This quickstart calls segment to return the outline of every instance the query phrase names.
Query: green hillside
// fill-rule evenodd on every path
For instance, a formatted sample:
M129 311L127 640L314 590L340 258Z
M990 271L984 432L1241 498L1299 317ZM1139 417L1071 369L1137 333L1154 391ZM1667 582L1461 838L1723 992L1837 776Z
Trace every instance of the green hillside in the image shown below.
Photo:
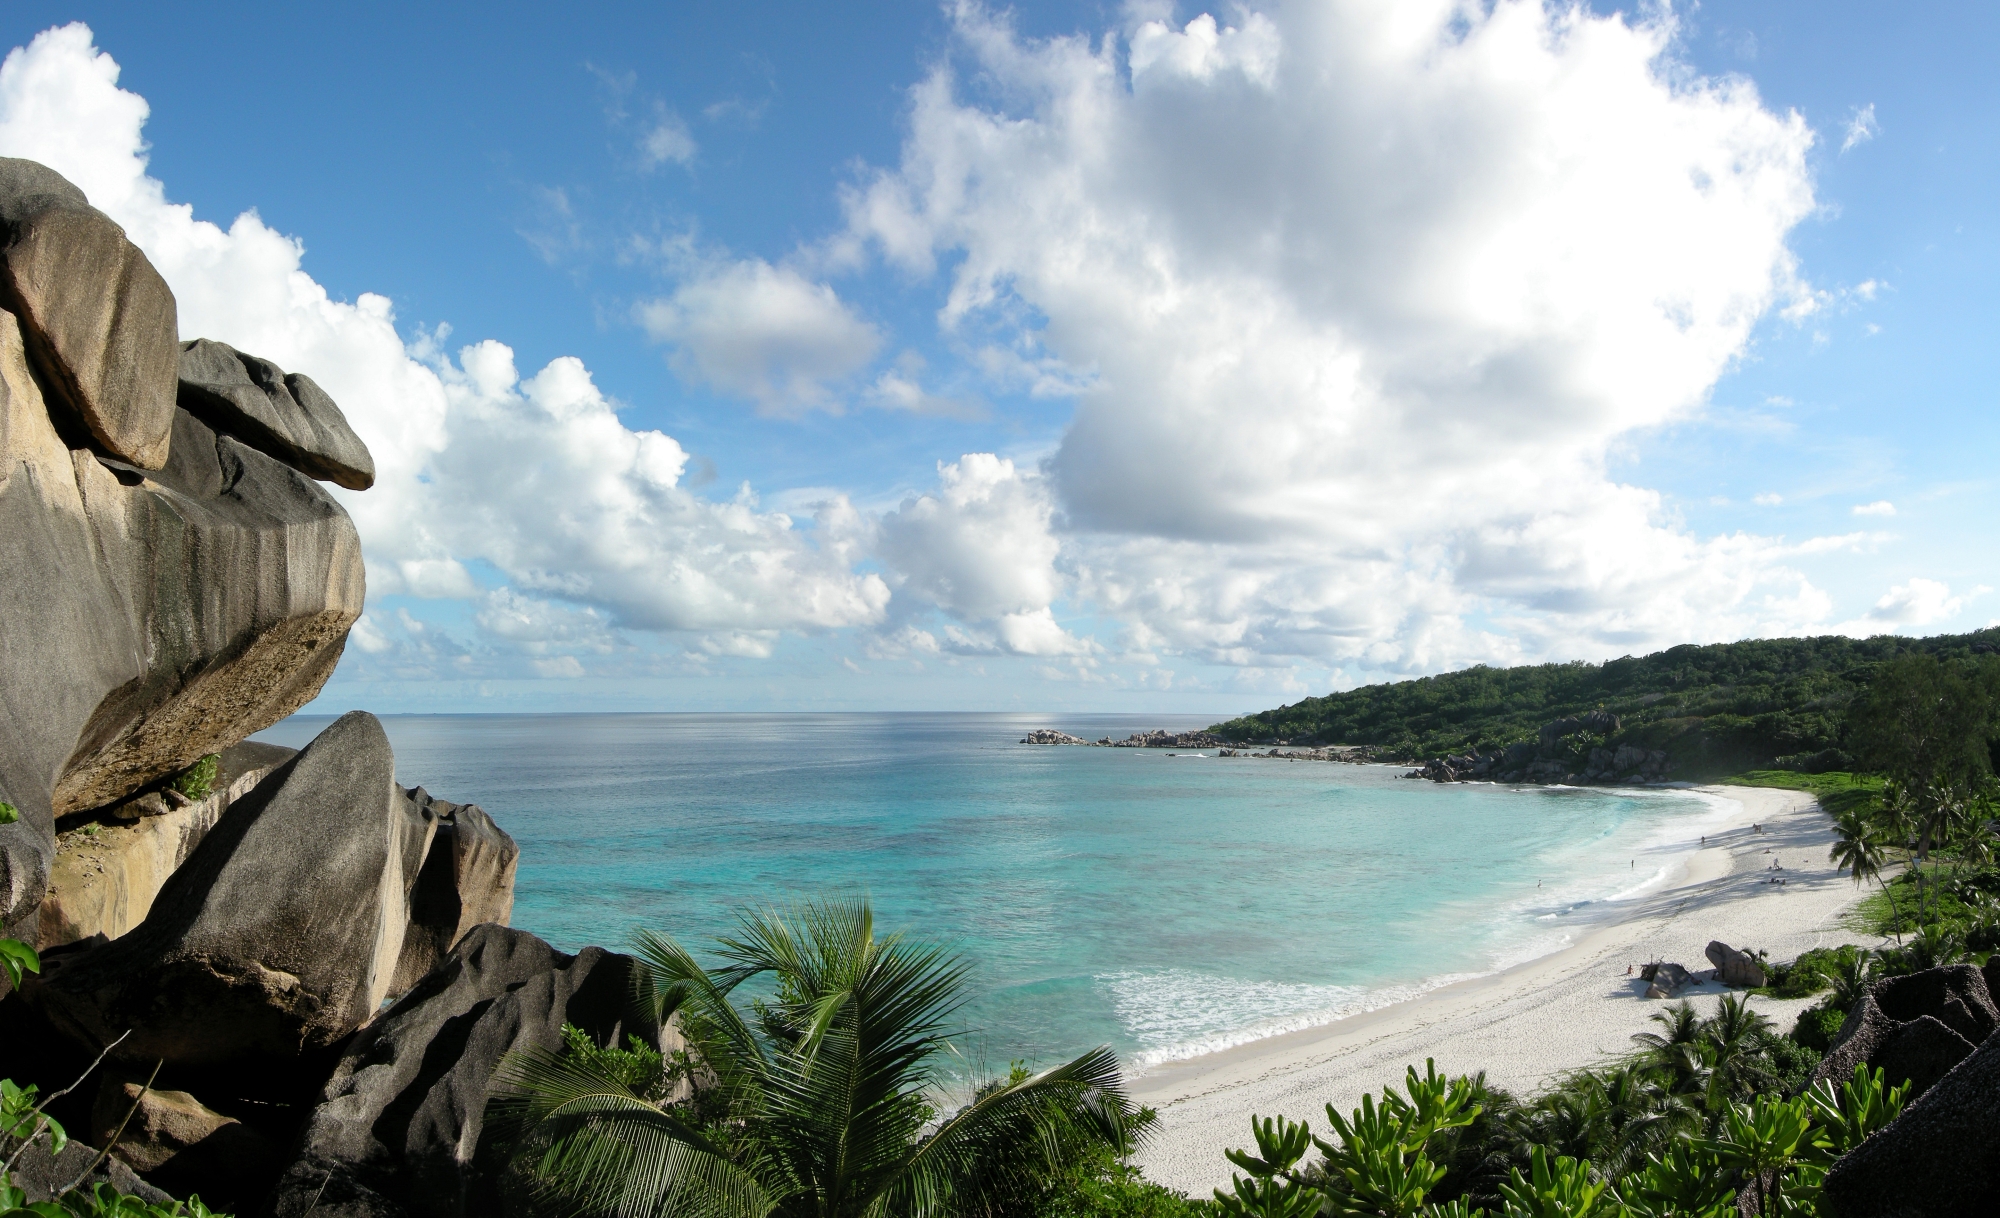
M1881 662L1908 651L1922 651L1975 664L2000 677L2000 627L1963 635L1913 639L1885 635L1863 640L1832 636L1679 646L1647 656L1594 664L1579 662L1503 668L1478 667L1421 679L1376 685L1307 700L1215 725L1212 732L1233 742L1380 745L1392 759L1411 761L1532 741L1542 724L1569 715L1604 709L1621 717L1621 729L1595 741L1613 747L1625 743L1669 752L1677 777L1705 777L1770 766L1809 770L1846 768L1840 751L1844 710Z

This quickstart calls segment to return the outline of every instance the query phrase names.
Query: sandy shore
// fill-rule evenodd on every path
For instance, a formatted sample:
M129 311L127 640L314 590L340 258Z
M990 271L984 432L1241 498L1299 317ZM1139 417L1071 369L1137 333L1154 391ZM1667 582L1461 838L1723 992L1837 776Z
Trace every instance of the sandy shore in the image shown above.
M1405 1067L1434 1057L1441 1073L1484 1071L1492 1082L1528 1094L1560 1073L1630 1049L1632 1034L1651 1029L1648 1017L1668 1004L1642 998L1644 984L1626 966L1655 959L1681 962L1695 972L1710 968L1702 950L1711 939L1767 951L1780 961L1812 948L1863 940L1840 921L1859 895L1853 883L1826 862L1831 823L1809 795L1776 789L1719 787L1704 790L1741 802L1741 813L1687 854L1664 888L1626 903L1621 916L1562 951L1502 972L1438 989L1415 999L1334 1023L1151 1069L1130 1080L1134 1097L1162 1114L1158 1135L1134 1157L1149 1179L1202 1196L1230 1178L1223 1148L1250 1145L1249 1118L1282 1113L1323 1129L1325 1103L1351 1110L1363 1094L1401 1081ZM1786 1028L1809 1001L1756 1000L1754 1005ZM1699 1007L1711 1008L1722 989L1712 983L1688 992ZM1786 885L1768 884L1772 859L1781 860Z

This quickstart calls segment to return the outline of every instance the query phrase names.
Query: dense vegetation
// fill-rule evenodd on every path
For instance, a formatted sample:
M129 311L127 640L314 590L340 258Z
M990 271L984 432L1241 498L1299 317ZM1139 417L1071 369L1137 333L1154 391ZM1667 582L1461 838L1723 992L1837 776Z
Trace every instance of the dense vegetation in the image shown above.
M662 1026L675 1015L692 1051L685 1059L596 1050L571 1042L563 1051L510 1054L500 1075L511 1090L494 1110L530 1193L547 1212L821 1218L884 1215L1018 1213L1090 1154L1127 1151L1132 1122L1115 1056L1101 1047L1055 1068L996 1081L948 1117L935 1110L941 1058L951 1052L950 1021L965 999L965 963L941 945L891 935L878 938L866 903L839 900L740 915L740 934L717 941L718 968L708 969L666 938L642 934L638 949L652 976L654 1014ZM742 1001L746 982L768 987L766 995Z
M2000 628L1963 635L1916 639L1885 636L1864 640L1833 636L1677 647L1639 658L1504 668L1480 667L1328 695L1217 724L1212 732L1234 741L1374 745L1395 760L1415 760L1533 741L1543 723L1600 709L1621 717L1621 731L1596 743L1666 749L1676 766L1676 777L1710 777L1763 766L1812 771L1850 768L1845 737L1847 709L1882 664L1905 654L1924 654L1974 670L1988 683L2000 683Z

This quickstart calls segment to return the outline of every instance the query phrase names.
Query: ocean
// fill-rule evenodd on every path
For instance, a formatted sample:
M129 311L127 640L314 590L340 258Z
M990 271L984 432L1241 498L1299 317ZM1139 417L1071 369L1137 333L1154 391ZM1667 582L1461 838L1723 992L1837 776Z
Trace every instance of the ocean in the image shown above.
M1727 801L1692 791L1502 787L1403 780L1404 768L1193 755L1189 752L1019 745L1028 729L1048 726L1090 739L1155 728L1183 731L1214 720L1178 716L927 714L650 714L384 717L402 783L487 809L522 847L513 923L571 951L588 943L623 948L641 926L671 936L699 954L742 908L820 894L866 894L881 929L947 938L974 964L961 1041L968 1078L1003 1070L1012 1060L1048 1065L1107 1042L1135 1069L1322 1023L1557 950L1626 900L1666 881L1679 854L1730 810ZM257 738L302 747L331 719L296 715Z

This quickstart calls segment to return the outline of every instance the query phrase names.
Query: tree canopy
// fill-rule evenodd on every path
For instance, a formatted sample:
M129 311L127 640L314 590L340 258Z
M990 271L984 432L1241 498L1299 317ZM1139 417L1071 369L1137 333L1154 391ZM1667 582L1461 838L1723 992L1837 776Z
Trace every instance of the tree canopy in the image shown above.
M1215 725L1215 734L1234 741L1378 746L1395 759L1413 759L1484 749L1535 739L1540 725L1565 716L1603 709L1621 716L1622 728L1610 741L1668 750L1683 777L1727 773L1779 763L1794 768L1846 768L1845 741L1849 708L1884 665L1905 655L1927 656L1983 689L2000 685L2000 628L1918 640L1888 635L1864 640L1830 636L1680 646L1642 657L1497 668L1485 666L1316 697Z

